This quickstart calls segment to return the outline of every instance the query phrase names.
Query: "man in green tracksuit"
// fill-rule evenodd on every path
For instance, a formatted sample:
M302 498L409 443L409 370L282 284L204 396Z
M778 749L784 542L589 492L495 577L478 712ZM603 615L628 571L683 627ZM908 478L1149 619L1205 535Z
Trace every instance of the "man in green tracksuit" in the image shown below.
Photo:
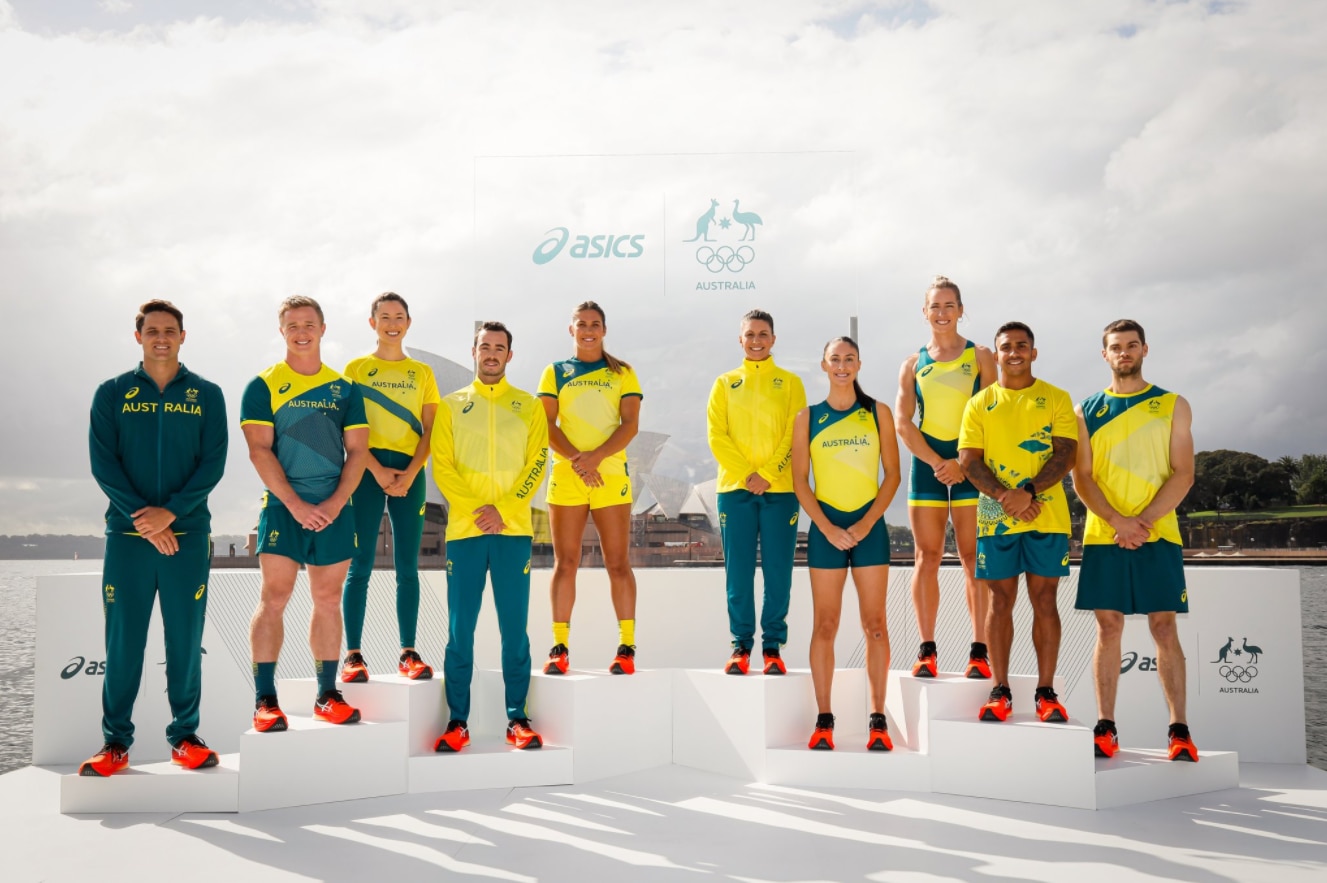
M103 691L103 749L79 767L81 776L108 776L126 767L134 730L131 718L142 675L145 647L154 598L160 598L166 649L167 692L173 719L166 732L174 762L189 769L216 765L218 756L197 737L201 683L201 646L210 562L210 515L206 498L222 477L227 449L226 411L220 387L191 372L178 359L185 336L181 311L168 301L150 300L137 314L135 337L144 352L139 368L104 382L94 395L89 435L92 474L110 501L106 514L106 545L103 572L103 600L107 662Z

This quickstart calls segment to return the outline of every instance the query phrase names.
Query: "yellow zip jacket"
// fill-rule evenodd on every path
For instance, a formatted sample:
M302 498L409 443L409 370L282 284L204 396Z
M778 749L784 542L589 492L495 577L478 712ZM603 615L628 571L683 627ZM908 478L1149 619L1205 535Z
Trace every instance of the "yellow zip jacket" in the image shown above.
M754 471L770 483L769 492L794 492L790 469L793 423L798 412L806 406L806 395L800 378L767 358L761 361L744 360L742 366L717 377L710 395L707 412L707 430L709 446L718 463L717 492L745 489L745 479Z
M432 465L434 478L449 507L446 541L450 541L484 535L475 524L474 510L486 505L496 506L506 525L502 535L532 536L531 504L541 480L547 457L548 431L544 409L535 396L510 385L505 378L495 385L482 384L479 380L444 397L436 415L432 439Z

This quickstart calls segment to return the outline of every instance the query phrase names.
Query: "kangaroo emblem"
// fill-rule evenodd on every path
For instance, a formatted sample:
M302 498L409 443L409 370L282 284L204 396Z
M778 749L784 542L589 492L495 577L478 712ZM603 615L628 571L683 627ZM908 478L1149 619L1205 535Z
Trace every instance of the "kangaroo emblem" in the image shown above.
M712 198L710 209L696 220L696 235L690 239L683 242L695 242L703 237L704 241L713 241L708 235L708 229L715 219L715 215L719 204L717 200Z
M1218 659L1212 662L1223 663L1227 662L1227 656L1233 645L1233 637L1228 637L1228 641L1220 650L1218 654Z

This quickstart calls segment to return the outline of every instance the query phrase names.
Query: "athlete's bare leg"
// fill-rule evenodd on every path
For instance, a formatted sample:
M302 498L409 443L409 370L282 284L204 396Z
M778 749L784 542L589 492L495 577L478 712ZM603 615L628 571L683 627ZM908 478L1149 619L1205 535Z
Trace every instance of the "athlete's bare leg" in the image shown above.
M843 591L847 576L847 569L809 568L813 607L813 628L810 647L810 665L818 713L831 713L831 693L835 662L834 645L838 630L841 612Z
M994 684L1008 684L1008 669L1013 636L1013 611L1017 595L1018 577L1005 579L981 581L991 595L987 618L986 631L990 662Z
M886 620L886 603L889 575L889 565L878 565L866 567L853 567L852 578L857 590L861 623L865 639L865 656L871 712L884 713L890 656L890 648Z
M260 599L251 619L250 632L252 662L276 662L283 644L284 636L284 611L292 594L299 569L299 563L290 558L269 553L258 555L261 575Z
M1113 720L1120 672L1121 644L1124 617L1121 612L1110 610L1096 610L1097 630L1097 640L1093 661L1094 678L1099 719Z
M618 620L635 620L637 588L629 557L631 519L631 504L622 504L592 510L590 514L594 521L600 540L605 566L610 582L612 602Z
M1057 602L1058 577L1046 577L1027 573L1026 578L1033 615L1033 641L1037 658L1039 686L1053 686L1061 638L1061 625Z
M1186 661L1178 636L1175 612L1164 611L1148 614L1149 627L1157 648L1157 659L1160 681L1170 712L1170 723L1186 723Z
M339 658L343 628L341 605L342 590L350 563L348 559L334 564L317 566L309 565L307 569L313 608L310 622L309 641L315 660L334 660Z
M989 605L989 594L975 579L977 506L953 506L950 511L958 554L964 571L966 597L972 625L973 642L985 643L987 613Z
M550 594L553 622L570 622L576 596L576 579L581 557L584 533L589 513L589 504L571 506L548 504L548 510L555 557L553 572L550 582Z
M921 641L934 641L939 602L939 585L938 574L943 554L946 529L949 513L948 508L937 506L910 506L908 512L910 525L914 535L915 557L911 585L913 599ZM974 521L974 545L975 541L975 525Z

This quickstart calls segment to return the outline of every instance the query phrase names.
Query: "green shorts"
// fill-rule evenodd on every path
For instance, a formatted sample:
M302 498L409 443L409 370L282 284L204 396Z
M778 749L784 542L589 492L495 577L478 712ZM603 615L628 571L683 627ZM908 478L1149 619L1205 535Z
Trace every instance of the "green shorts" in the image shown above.
M974 507L978 504L979 492L968 479L949 487L935 477L934 470L928 464L914 456L912 460L909 482L908 505L912 507ZM958 459L958 440L943 441L923 433L923 438L930 448L945 459Z
M1113 610L1127 615L1165 612L1188 613L1187 592L1181 546L1164 540L1155 540L1133 550L1126 550L1112 543L1084 545L1075 608L1086 610Z
M977 541L977 559L975 573L977 579L990 581L1008 579L1025 573L1046 577L1061 577L1069 575L1069 538L1067 534L1045 533L1038 531L1025 531L991 536L978 536Z
M261 510L257 528L257 554L272 554L289 558L299 563L314 566L330 565L351 559L358 548L353 506L348 503L331 525L318 532L304 528L283 505L270 505Z
M885 565L890 565L890 546L887 527L882 517L872 528L866 537L851 549L845 551L833 546L813 521L808 534L808 567L820 569L841 569ZM851 512L841 511L821 501L821 509L834 526L846 529L861 519L871 504Z

